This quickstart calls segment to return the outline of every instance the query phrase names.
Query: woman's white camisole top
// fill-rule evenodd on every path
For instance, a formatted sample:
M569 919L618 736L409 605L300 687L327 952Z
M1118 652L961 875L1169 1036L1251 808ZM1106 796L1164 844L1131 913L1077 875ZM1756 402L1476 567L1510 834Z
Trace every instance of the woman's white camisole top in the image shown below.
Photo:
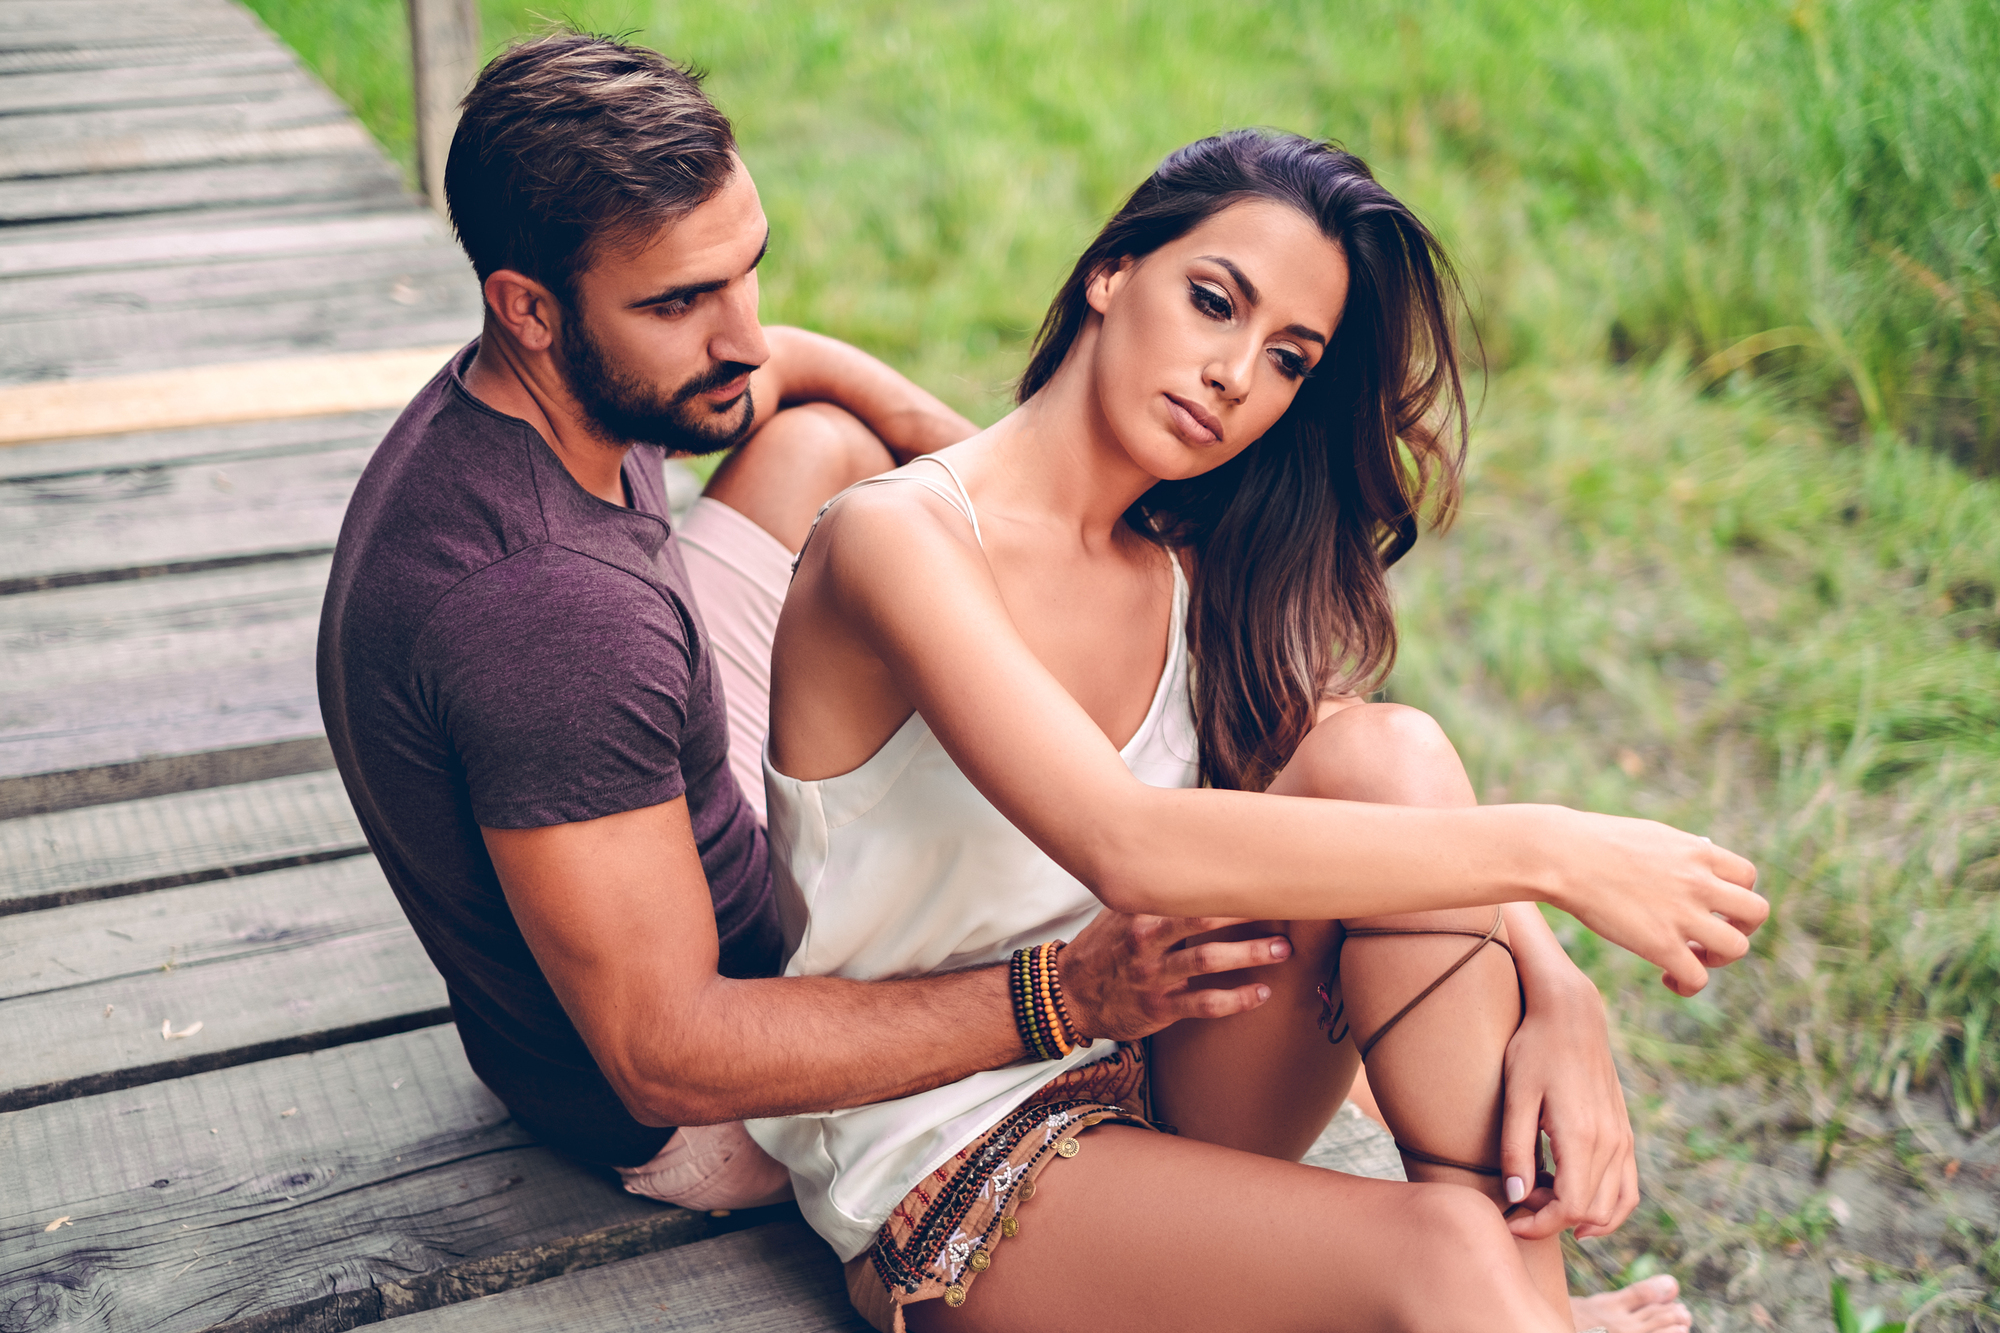
M787 944L786 975L832 975L865 980L907 977L1003 962L1018 948L1073 936L1102 909L1098 899L1007 820L955 765L921 716L915 712L873 756L851 772L815 782L788 778L764 759L773 885ZM1112 1054L1115 1044L1103 1038L1063 1059L982 1072L928 1092L855 1108L746 1122L752 1137L790 1170L803 1215L846 1262L862 1252L909 1190L1058 1074ZM1175 586L1165 665L1146 717L1120 755L1137 778L1158 787L1191 787L1199 783L1185 644L1187 585L1177 560L1172 560ZM920 475L891 474L861 485L906 481L927 486L958 508L978 535L977 519L961 481L945 459L927 458L945 469L953 491Z

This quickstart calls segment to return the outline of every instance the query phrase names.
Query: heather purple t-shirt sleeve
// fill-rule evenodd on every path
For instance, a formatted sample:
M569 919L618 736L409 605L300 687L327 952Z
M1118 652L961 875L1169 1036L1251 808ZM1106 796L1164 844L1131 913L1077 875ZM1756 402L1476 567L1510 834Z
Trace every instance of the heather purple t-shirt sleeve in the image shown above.
M588 820L672 801L687 791L680 753L693 671L690 628L677 607L641 579L573 551L544 544L497 562L459 584L436 606L413 656L416 692L462 762L473 817L480 826L527 828Z

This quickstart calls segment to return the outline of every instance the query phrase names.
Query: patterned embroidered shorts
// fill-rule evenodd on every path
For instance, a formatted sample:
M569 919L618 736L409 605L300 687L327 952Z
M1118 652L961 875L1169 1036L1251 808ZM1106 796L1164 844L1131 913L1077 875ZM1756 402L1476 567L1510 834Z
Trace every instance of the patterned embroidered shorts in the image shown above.
M1142 1046L1126 1043L1108 1058L1058 1076L995 1126L925 1178L895 1209L871 1246L844 1268L850 1297L857 1311L880 1333L905 1333L903 1306L939 1297L954 1307L964 1304L976 1277L990 1266L1001 1241L1017 1233L1016 1208L1034 1195L1037 1176L1055 1160L1077 1154L1076 1133L1105 1120L1156 1129L1145 1117L1145 1066Z

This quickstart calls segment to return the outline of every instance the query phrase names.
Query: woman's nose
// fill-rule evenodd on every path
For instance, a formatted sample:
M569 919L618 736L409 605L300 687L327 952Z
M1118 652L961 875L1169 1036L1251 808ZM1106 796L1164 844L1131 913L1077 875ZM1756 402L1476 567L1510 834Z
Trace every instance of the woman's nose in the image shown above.
M1207 385L1228 402L1240 403L1250 388L1255 351L1245 355L1217 358L1205 368L1204 378Z

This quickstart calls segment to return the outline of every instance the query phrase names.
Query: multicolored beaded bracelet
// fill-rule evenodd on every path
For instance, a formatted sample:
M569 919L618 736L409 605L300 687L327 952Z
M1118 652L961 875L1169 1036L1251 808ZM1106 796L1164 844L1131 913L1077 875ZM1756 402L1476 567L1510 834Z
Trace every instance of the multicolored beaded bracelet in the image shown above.
M1010 989L1018 1031L1027 1049L1043 1062L1064 1058L1088 1041L1078 1033L1063 999L1057 960L1066 943L1060 940L1015 951L1010 964Z

